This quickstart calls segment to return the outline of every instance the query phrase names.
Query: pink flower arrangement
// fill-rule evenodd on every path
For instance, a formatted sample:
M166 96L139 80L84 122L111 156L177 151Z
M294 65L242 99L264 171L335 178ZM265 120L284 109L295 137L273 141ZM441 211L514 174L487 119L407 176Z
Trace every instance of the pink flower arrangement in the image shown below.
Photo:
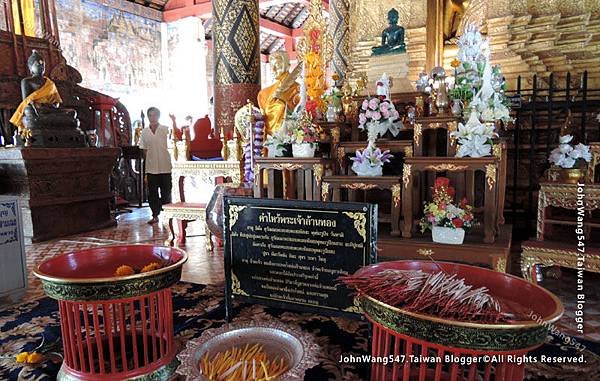
M365 125L371 122L385 122L387 121L394 122L398 120L400 116L398 112L394 107L392 103L383 96L364 99L362 103L359 116L359 128L364 129Z

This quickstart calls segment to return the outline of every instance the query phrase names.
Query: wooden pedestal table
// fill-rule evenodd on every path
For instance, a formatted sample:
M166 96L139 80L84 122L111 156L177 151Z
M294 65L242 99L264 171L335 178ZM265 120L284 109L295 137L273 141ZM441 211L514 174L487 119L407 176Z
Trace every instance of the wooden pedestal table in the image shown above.
M600 247L586 245L583 255L577 251L577 243L567 243L531 240L522 243L521 264L521 271L524 278L534 283L537 283L537 269L538 265L545 266L559 266L574 269L582 268L586 271L600 273Z
M185 178L190 177L198 178L201 185L215 188L218 177L238 184L241 179L240 163L236 161L188 161L186 162L177 162L173 163L172 174L172 203L163 206L163 210L161 214L165 220L169 230L169 237L165 243L170 246L174 245L178 246L184 244L186 239L186 230L187 226L190 221L200 221L205 225L206 237L206 247L209 252L213 250L212 235L206 224L206 207L208 200L202 203L190 202L186 200L184 189L184 184ZM177 230L175 230L175 225L177 225Z
M498 176L499 160L495 157L473 158L420 157L405 158L402 182L403 183L402 208L404 221L401 235L405 238L412 238L415 222L413 212L413 179L417 173L425 175L429 172L435 175L440 172L446 172L450 173L459 172L466 173L480 171L485 172L484 203L482 213L484 221L484 243L494 243L499 224L497 219L499 191ZM470 202L475 199L475 184L467 184L464 190L465 195ZM457 197L461 195L457 187ZM418 200L417 204L421 204L424 200Z
M383 261L394 260L420 260L429 258L435 261L444 261L467 264L476 266L489 268L501 272L507 272L512 238L512 225L500 225L498 236L494 243L481 243L481 236L475 236L473 232L468 232L462 245L443 244L432 242L430 233L423 234L417 233L410 239L399 238L391 235L389 231L380 228L378 235L379 258Z
M548 225L570 225L575 228L577 221L576 211L578 207L577 203L578 199L577 184L570 184L547 182L543 182L539 191L538 198L537 239L543 242L548 234ZM587 212L584 218L584 228L588 231L586 235L589 240L592 236L590 233L592 228L600 228L600 222L593 220L590 212L600 209L600 184L586 184L583 188L584 192L581 201L585 211ZM551 209L555 207L564 209L573 210L573 216L570 218L553 218Z
M5 195L17 196L21 205L25 240L27 244L104 228L116 225L116 221L111 215L110 204L114 197L110 187L110 175L120 154L120 148L8 148L0 150L0 187Z
M330 201L330 194L333 202L341 202L341 189L348 189L350 192L358 190L367 191L375 189L391 191L391 216L383 216L379 213L379 222L389 222L391 226L391 233L394 237L400 235L399 223L401 202L401 177L389 176L366 177L352 176L324 176L322 184L322 197L323 201ZM358 201L350 198L348 201Z
M414 156L437 156L438 153L433 151L437 151L437 140L430 141L428 145L423 136L429 131L437 132L440 129L446 130L446 146L444 152L446 154L441 156L455 157L457 148L456 139L450 137L450 133L457 131L458 118L444 115L440 116L431 116L419 118L416 118L413 128Z
M260 198L264 197L271 198L276 198L276 184L275 171L282 172L284 179L282 193L284 199L296 199L312 201L321 199L321 182L324 175L333 171L333 161L330 159L316 158L301 158L279 157L276 158L255 158L255 165L254 198ZM267 182L266 195L264 191L264 182L265 176Z

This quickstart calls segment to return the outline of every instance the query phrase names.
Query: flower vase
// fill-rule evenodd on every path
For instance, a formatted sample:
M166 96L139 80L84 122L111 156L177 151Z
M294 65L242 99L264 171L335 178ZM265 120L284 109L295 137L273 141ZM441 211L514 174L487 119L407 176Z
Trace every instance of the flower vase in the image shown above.
M292 144L292 151L293 157L298 158L313 158L315 154L316 146L317 145L312 145L309 143L302 143L300 144Z
M572 168L568 169L564 168L560 168L558 171L560 182L564 183L573 184L577 184L585 180L586 169L578 168Z
M292 148L292 144L290 143L284 143L283 146L282 157L293 157Z
M383 165L373 166L369 165L371 164L354 162L351 168L358 176L365 177L375 177L383 175Z
M438 226L432 226L432 238L433 242L448 244L459 245L463 243L464 239L465 233L464 229L460 228L453 228Z
M439 88L436 94L435 105L437 109L437 114L445 114L447 109L449 105L449 98L447 90L446 83L443 81L441 81L439 87Z

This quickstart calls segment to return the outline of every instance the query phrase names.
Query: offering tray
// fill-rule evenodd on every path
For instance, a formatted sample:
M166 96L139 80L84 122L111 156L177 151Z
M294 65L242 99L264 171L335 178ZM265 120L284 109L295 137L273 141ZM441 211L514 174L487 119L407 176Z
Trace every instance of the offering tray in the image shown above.
M248 344L252 345L257 344L261 345L270 358L283 357L290 369L278 377L276 381L299 381L304 380L304 374L306 370L316 366L319 362L317 358L320 348L315 342L312 336L296 327L291 326L279 321L270 321L266 322L253 320L226 324L219 328L206 330L199 338L189 341L183 351L177 357L181 364L177 369L177 373L187 377L187 380L195 380L208 381L208 378L202 375L199 366L200 361L207 352L211 355L229 350L233 347L242 347Z

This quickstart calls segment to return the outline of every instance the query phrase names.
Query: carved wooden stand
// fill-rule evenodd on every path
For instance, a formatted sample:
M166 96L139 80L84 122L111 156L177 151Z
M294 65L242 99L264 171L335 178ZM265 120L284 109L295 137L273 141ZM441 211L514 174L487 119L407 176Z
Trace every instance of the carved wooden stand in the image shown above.
M276 198L276 184L275 171L280 171L284 174L283 197L287 199L320 200L321 196L321 185L322 179L325 173L330 173L333 167L332 160L319 158L300 158L279 157L275 158L255 158L255 168L254 197L259 198L261 197ZM264 171L266 171L267 187L267 193L264 192Z
M358 190L366 191L374 189L387 190L391 192L391 212L389 216L382 215L382 213L378 213L380 222L386 222L391 224L391 234L398 237L400 234L399 224L401 199L401 177L388 176L374 177L342 176L327 176L323 178L322 189L322 193L323 201L330 201L330 186L333 202L341 202L341 189L347 189L349 193L348 201L357 201L353 193Z
M114 195L110 192L109 176L120 152L118 148L12 148L0 150L0 187L5 193L19 197L23 215L24 235L27 243L38 242L74 234L109 227L117 224L110 214L110 203Z
M538 197L537 240L526 241L522 244L521 263L521 269L523 277L535 283L537 279L538 265L547 266L558 266L576 269L582 267L587 271L600 272L600 248L598 248L598 239L594 240L591 230L600 228L600 223L594 220L592 212L600 210L600 184L585 184L582 188L584 192L578 206L578 186L574 184L568 184L549 182L542 182ZM571 226L574 230L577 224L576 210L579 206L583 206L584 212L583 228L586 239L584 254L578 251L577 243L564 243L564 237L553 237L550 230L551 225ZM554 208L573 211L572 216L565 216L557 217L552 214Z
M415 224L413 217L413 179L415 171L423 173L430 171L434 173L443 172L470 172L483 171L485 174L485 188L483 212L484 220L484 243L494 243L497 230L497 219L496 215L498 207L498 159L494 157L478 158L454 158L432 157L414 157L405 159L403 174L403 184L405 192L403 198L403 215L404 219L403 230L403 238L411 238ZM470 201L474 199L474 185L470 183L467 187L467 197Z

